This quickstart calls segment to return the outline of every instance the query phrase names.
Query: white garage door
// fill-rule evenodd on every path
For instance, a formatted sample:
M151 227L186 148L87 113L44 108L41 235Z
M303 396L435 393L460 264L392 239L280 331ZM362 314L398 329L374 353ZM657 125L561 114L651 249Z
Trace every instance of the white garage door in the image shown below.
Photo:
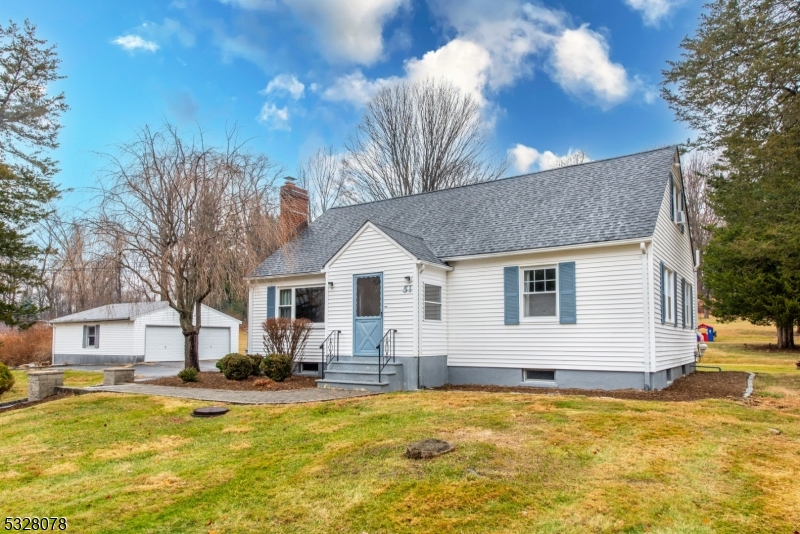
M184 361L184 337L180 327L164 326L146 326L145 339L145 361L149 362L166 361Z
M221 358L230 352L230 328L210 327L201 327L200 332L200 360L216 360Z
M146 326L145 355L145 361L151 362L164 361L184 361L184 337L180 327L164 326ZM230 329L217 327L201 327L200 334L200 360L215 360L221 358L230 352Z

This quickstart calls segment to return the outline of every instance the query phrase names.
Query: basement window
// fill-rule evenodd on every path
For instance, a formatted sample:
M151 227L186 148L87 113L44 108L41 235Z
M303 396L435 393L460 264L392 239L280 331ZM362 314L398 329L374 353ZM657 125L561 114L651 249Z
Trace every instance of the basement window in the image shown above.
M525 369L524 374L525 381L548 381L555 382L555 371L551 370L547 370Z
M300 373L319 373L319 363L315 362L302 362L300 366Z

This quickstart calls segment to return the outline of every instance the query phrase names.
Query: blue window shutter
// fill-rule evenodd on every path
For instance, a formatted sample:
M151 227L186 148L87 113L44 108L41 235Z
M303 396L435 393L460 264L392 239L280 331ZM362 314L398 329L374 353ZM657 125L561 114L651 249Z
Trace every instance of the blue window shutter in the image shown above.
M670 200L670 217L674 222L675 218L674 213L675 197L674 180L671 172L669 176Z
M674 308L674 326L677 327L678 325L678 309L677 286L677 277L675 274L673 277L673 286Z
M681 283L681 307L682 327L686 328L687 323L686 312L686 282L685 278L682 278Z
M690 324L690 328L694 329L694 315L696 311L696 306L694 301L693 286L689 284L689 300L690 318L689 316Z
M575 272L575 262L564 262L558 264L559 272L559 278L558 282L560 307L560 324L576 324L576 305Z
M275 318L276 296L276 286L269 286L267 289L267 318Z
M665 278L665 268L663 260L660 264L660 271L661 303L661 323L665 325L666 315L666 307Z
M97 348L99 348L99 332L100 326L99 324L95 326L96 330L95 331L95 343L94 347Z
M504 321L506 325L514 325L519 324L519 267L504 267L504 313L505 319Z

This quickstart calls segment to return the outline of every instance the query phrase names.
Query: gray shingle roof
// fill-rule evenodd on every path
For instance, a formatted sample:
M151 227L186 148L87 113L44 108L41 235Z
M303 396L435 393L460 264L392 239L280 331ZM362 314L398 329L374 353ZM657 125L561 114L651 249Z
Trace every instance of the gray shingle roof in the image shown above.
M137 317L168 306L168 302L164 301L151 302L123 303L107 305L87 310L55 319L49 322L54 323L82 322L124 320L133 320Z
M385 233L418 259L436 264L447 265L433 253L422 238L408 234L384 225L373 223L377 227Z
M325 264L355 233L367 221L374 223L420 259L445 258L641 238L652 236L676 150L674 146L646 152L468 186L331 209L314 221L294 239L266 259L251 276L260 277L319 272Z

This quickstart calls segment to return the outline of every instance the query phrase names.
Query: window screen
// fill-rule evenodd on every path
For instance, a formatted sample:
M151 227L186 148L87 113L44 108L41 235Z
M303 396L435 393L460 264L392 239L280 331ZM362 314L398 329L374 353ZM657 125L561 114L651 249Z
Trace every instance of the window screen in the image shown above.
M524 317L547 317L556 315L556 310L557 298L556 294L557 288L556 267L543 268L524 270L523 293L523 305Z
M428 284L424 284L424 320L431 320L440 321L442 308L441 299L441 286L432 285Z
M325 320L324 314L325 308L325 291L324 287L312 287L308 288L295 288L295 319L307 319L314 323L323 323Z

